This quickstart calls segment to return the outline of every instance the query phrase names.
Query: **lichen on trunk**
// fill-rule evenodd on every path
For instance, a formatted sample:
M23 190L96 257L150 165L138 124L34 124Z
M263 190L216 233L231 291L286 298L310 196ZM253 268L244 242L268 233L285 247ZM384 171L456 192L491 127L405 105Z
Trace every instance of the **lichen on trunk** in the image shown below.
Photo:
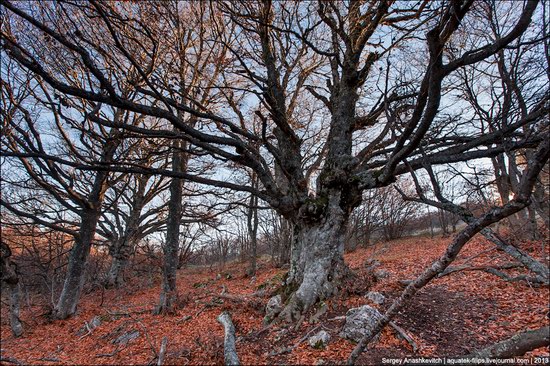
M295 233L291 251L291 265L285 284L286 288L297 289L288 296L285 307L279 316L283 321L292 322L297 320L318 301L331 297L337 293L346 269L343 258L345 233L348 215L340 206L340 192L334 190L327 197L308 202L303 209L305 213L295 225Z

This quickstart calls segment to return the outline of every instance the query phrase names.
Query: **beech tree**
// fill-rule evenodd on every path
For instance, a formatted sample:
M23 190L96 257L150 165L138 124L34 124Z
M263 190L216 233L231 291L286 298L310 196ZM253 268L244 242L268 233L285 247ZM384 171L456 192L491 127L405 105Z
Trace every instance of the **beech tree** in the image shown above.
M486 40L469 34L481 24L478 9L482 4L470 0L402 2L397 1L295 2L249 1L208 3L208 33L195 33L212 61L196 75L209 83L199 86L209 93L182 93L180 83L191 83L192 76L177 74L177 65L200 63L191 51L177 47L168 29L167 8L157 3L106 3L93 0L85 2L60 1L49 5L4 1L1 8L11 19L2 26L2 53L65 97L85 100L93 106L104 106L167 120L172 127L150 129L115 120L107 125L144 137L166 137L179 146L193 147L216 163L217 175L206 177L180 169L157 170L117 161L89 163L83 170L163 174L175 179L251 193L268 204L293 225L294 232L286 286L289 297L279 318L295 321L317 301L335 295L346 273L343 255L345 234L351 211L361 203L363 191L391 185L399 176L423 167L497 156L507 151L537 146L545 137L527 132L526 128L547 117L547 94L530 104L519 119L485 132L447 98L449 93L463 82L457 75L464 68L481 62L503 50L539 40L528 32L529 27L541 27L537 0L515 3L497 36ZM88 85L74 85L51 70L54 60L29 47L27 28L40 35L31 39L39 48L59 50L74 63L68 69L89 78ZM126 95L116 81L125 77L129 66L138 73ZM255 172L258 186L243 185L238 176L245 169ZM480 225L458 237L452 256ZM500 214L482 219L483 226L507 215ZM533 177L520 189L524 200ZM535 157L547 160L547 149ZM100 39L91 30L104 29ZM504 146L501 139L514 136ZM495 7L511 7L505 1ZM516 213L515 206L504 211ZM471 126L464 129L465 118Z
M106 279L106 285L118 287L122 286L124 282L124 273L130 258L138 242L148 235L161 230L166 225L166 204L160 196L168 187L168 180L162 175L155 176L148 174L125 174L107 193L104 210L98 225L98 233L107 238L109 251L112 261ZM155 153L146 150L152 145L157 147L162 146L149 142L145 148L143 142L141 139L132 145L136 149L135 153L143 166L156 167L165 167L168 161L167 154Z
M41 81L26 77L25 73L9 72L2 81L3 113L4 120L2 144L2 155L18 158L9 165L12 173L5 181L18 188L9 194L3 196L0 202L7 210L32 222L72 235L75 241L71 251L64 285L54 311L54 316L63 319L73 314L76 310L83 284L87 259L95 237L105 194L115 179L107 170L82 172L74 169L75 165L86 164L93 161L106 165L118 157L117 150L124 138L121 130L113 129L107 131L91 123L83 123L76 116L82 117L91 110L89 104L60 99ZM139 122L140 118L124 110L114 108L111 115L114 121L126 120L130 124ZM46 112L52 121L46 124L40 121ZM63 157L57 162L52 156ZM133 116L133 123L127 120ZM18 84L22 79L24 84Z

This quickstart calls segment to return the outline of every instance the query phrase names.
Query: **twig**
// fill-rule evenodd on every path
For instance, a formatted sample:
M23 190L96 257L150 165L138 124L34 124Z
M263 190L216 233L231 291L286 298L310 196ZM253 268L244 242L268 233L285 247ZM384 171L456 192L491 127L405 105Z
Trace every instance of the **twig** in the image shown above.
M176 322L178 324L189 320L193 318L192 317L191 315L186 315L188 316L185 316L181 319Z
M412 346L414 354L415 353L416 353L418 349L418 346L411 336L408 335L405 330L397 325L392 321L390 321L389 324L396 332Z
M40 361L44 361L51 362L59 363L61 361L58 358L54 357L45 357L37 359Z
M244 339L256 338L272 327L273 327L275 323L273 322L271 323L257 331L251 333L247 335L242 337Z
M205 304L193 317L198 317L201 313L207 309L219 305L212 301L210 302Z
M91 333L92 335L92 330L89 325L87 321L84 321L87 332L87 333L83 335L78 339L82 339L90 335Z
M119 349L119 345L117 345L114 351L110 353L98 354L95 356L96 358L107 357L112 357L116 355L120 350Z

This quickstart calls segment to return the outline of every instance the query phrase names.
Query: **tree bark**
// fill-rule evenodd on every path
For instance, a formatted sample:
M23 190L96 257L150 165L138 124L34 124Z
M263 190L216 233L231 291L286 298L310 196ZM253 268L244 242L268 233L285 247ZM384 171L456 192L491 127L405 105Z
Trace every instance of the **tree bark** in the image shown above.
M217 317L218 322L224 326L224 361L225 365L240 365L240 363L236 349L235 327L234 326L230 316L228 312L223 312Z
M0 273L1 283L5 285L9 292L9 318L11 330L15 337L18 337L22 335L23 331L22 325L19 317L20 301L20 296L19 277L16 264L10 259L11 255L11 251L8 245L0 241Z
M535 330L531 330L519 333L505 340L478 351L472 353L469 355L463 357L465 358L503 358L523 356L526 353L538 348L550 345L550 326L545 326Z
M109 172L105 171L98 171L95 176L91 190L81 210L81 221L79 231L75 237L73 246L70 253L66 277L60 297L54 309L54 317L58 319L65 319L75 313L80 297L85 278L85 273L87 261L100 217L105 193L108 187L108 182ZM111 163L115 153L122 140L120 131L113 129L111 132L102 152L100 161L103 163ZM124 112L118 109L115 113L114 119L118 121Z
M315 221L304 219L295 225L295 233L292 245L290 270L285 284L291 295L286 307L280 314L280 318L290 322L300 319L301 315L319 300L328 298L337 292L345 272L345 266L343 257L344 249L344 241L348 216L339 206L340 194L334 192L328 199L328 204L321 202L313 202L305 209L311 211L326 205L326 212Z
M78 236L76 237L70 253L66 277L60 297L54 311L55 318L60 319L65 319L74 314L76 311L85 279L85 273L87 261L95 234L100 215L100 205L89 209L84 209L81 218L81 225Z
M119 288L125 283L124 276L124 272L127 267L129 260L135 241L131 238L124 237L119 239L115 245L111 254L112 260L107 277L106 283L108 287L114 287Z
M111 250L112 262L108 273L106 282L108 286L119 287L124 284L124 272L127 266L130 257L134 247L141 238L140 226L141 214L146 201L145 196L145 191L149 178L142 175L138 180L138 185L126 223L126 227L122 237L116 240Z
M249 202L250 207L248 208L247 217L247 227L250 244L251 253L250 254L250 275L253 276L256 274L257 264L257 242L258 220L258 197L251 195ZM252 176L252 188L257 188L258 184L257 176L254 173Z
M156 314L166 313L170 313L174 311L174 307L177 300L177 292L176 281L178 262L178 253L179 245L181 220L183 208L182 204L183 192L183 180L178 178L173 178L170 184L170 200L168 204L168 212L166 241L163 247L164 258L163 263L163 278L158 308L154 309ZM172 166L172 170L176 172L182 172L186 171L187 159L180 150L182 147L181 141L176 140L174 143L174 148Z

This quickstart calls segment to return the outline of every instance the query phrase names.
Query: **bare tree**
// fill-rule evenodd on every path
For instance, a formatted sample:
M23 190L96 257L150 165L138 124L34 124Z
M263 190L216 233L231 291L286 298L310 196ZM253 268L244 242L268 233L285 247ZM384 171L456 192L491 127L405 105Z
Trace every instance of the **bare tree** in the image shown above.
M146 236L162 229L166 221L165 209L167 204L160 202L152 203L155 199L160 201L159 195L167 189L167 180L162 176L155 176L144 174L128 174L123 177L112 188L106 199L104 212L99 223L98 232L109 241L109 250L112 260L106 279L106 285L120 287L124 282L124 272L128 264L131 255L134 251L136 244ZM141 163L145 166L152 166L155 159L149 159L149 162Z
M506 204L492 209L477 217L468 212L462 210L463 216L467 218L468 225L456 235L442 256L432 263L424 272L408 285L402 293L369 331L364 335L351 354L348 360L348 364L353 364L369 343L391 320L408 302L417 292L437 276L443 273L456 258L466 243L476 234L486 229L490 225L514 214L527 207L531 202L531 196L538 177L544 166L550 158L550 133L546 132L543 137L546 138L532 155L527 167L521 176L517 195ZM437 193L438 198L442 207L453 206L450 202ZM433 180L435 175L431 175L434 191L438 191L438 184ZM425 196L422 200L429 201ZM460 208L455 206L457 213ZM548 283L548 276L545 281Z
M75 241L69 259L65 283L55 310L55 316L62 319L72 315L76 310L83 284L87 259L94 240L105 194L112 183L108 170L81 174L61 162L50 160L51 155L64 156L72 164L85 164L92 161L108 164L117 158L117 150L123 139L123 133L116 129L107 130L97 127L86 117L88 113L97 113L87 103L78 101L54 100L59 98L42 81L27 77L27 87L14 89L8 82L17 82L26 75L14 73L2 80L3 103L6 107L4 115L4 132L2 142L2 154L18 158L17 169L27 176L20 181L20 173L14 175L15 180L9 181L11 185L32 190L20 192L1 199L1 204L10 211L31 221L72 235ZM51 127L57 134L58 140L53 143L45 138L38 120L42 116L35 111L38 105L51 114L53 121ZM131 113L116 109L111 111L114 123L127 122L131 117ZM79 114L84 123L74 117L75 112ZM133 115L133 120L136 125L140 119ZM35 103L35 110L31 110L29 105ZM32 194L37 190L41 193L38 195Z
M464 128L464 115L449 105L446 92L463 82L455 76L460 69L481 62L508 47L521 47L522 42L537 42L537 37L518 40L529 28L539 6L536 0L528 1L504 20L502 35L489 40L467 36L481 21L473 1L403 3L390 1L308 2L240 2L212 3L209 9L211 36L204 44L208 50L221 50L208 72L215 73L214 64L224 69L208 86L209 96L203 101L204 94L181 93L169 66L176 58L170 52L176 50L166 26L164 9L152 3L111 4L94 1L87 3L59 2L44 8L34 13L25 6L4 0L2 6L11 19L2 26L2 49L8 58L46 82L60 94L166 120L174 127L154 130L117 124L129 132L146 136L165 136L197 148L217 164L218 171L227 173L209 178L180 171L156 170L118 162L106 164L91 163L79 169L155 173L207 185L251 193L267 203L294 226L288 285L291 295L280 318L296 320L318 300L334 295L346 271L343 259L344 238L351 211L360 204L363 191L390 185L396 177L421 168L423 163L438 165L493 156L523 148L535 148L543 137L525 131L547 115L546 96L541 95L518 120L485 134L478 128ZM51 58L39 56L22 38L20 29L8 25L23 23L71 57L74 72L90 74L90 88L74 86L50 71ZM122 65L131 64L140 76L133 89L134 99L122 94L108 75L122 78L127 68ZM260 183L256 189L237 179L244 168L254 171ZM102 28L108 36L99 40L85 30ZM47 15L53 12L66 21L51 25ZM42 37L36 37L35 44L50 48ZM258 119L261 128L255 131L253 119ZM144 36L138 42L132 35L138 32ZM180 51L194 60L191 51ZM459 235L459 247L467 235ZM108 73L99 65L109 65Z
M542 42L529 42L528 39L536 38L544 39L545 26L531 30L517 39L522 46L502 49L495 54L493 65L475 65L461 69L459 76L463 82L460 89L470 108L486 133L503 129L527 116L530 109L548 94L547 84L550 80L548 74L548 57L542 49ZM523 149L519 150L507 150L491 158L497 190L502 203L507 203L516 192L522 167L529 159L532 149ZM538 195L532 205L508 218L513 232L517 234L528 235L535 240L538 235L535 209L547 223L548 212L544 213L541 209L547 193L541 181L534 192ZM477 12L487 20L490 32L482 38L502 38L504 30L498 18L506 9L498 9L495 3L488 2L479 5ZM523 126L523 132L529 133L528 126Z

